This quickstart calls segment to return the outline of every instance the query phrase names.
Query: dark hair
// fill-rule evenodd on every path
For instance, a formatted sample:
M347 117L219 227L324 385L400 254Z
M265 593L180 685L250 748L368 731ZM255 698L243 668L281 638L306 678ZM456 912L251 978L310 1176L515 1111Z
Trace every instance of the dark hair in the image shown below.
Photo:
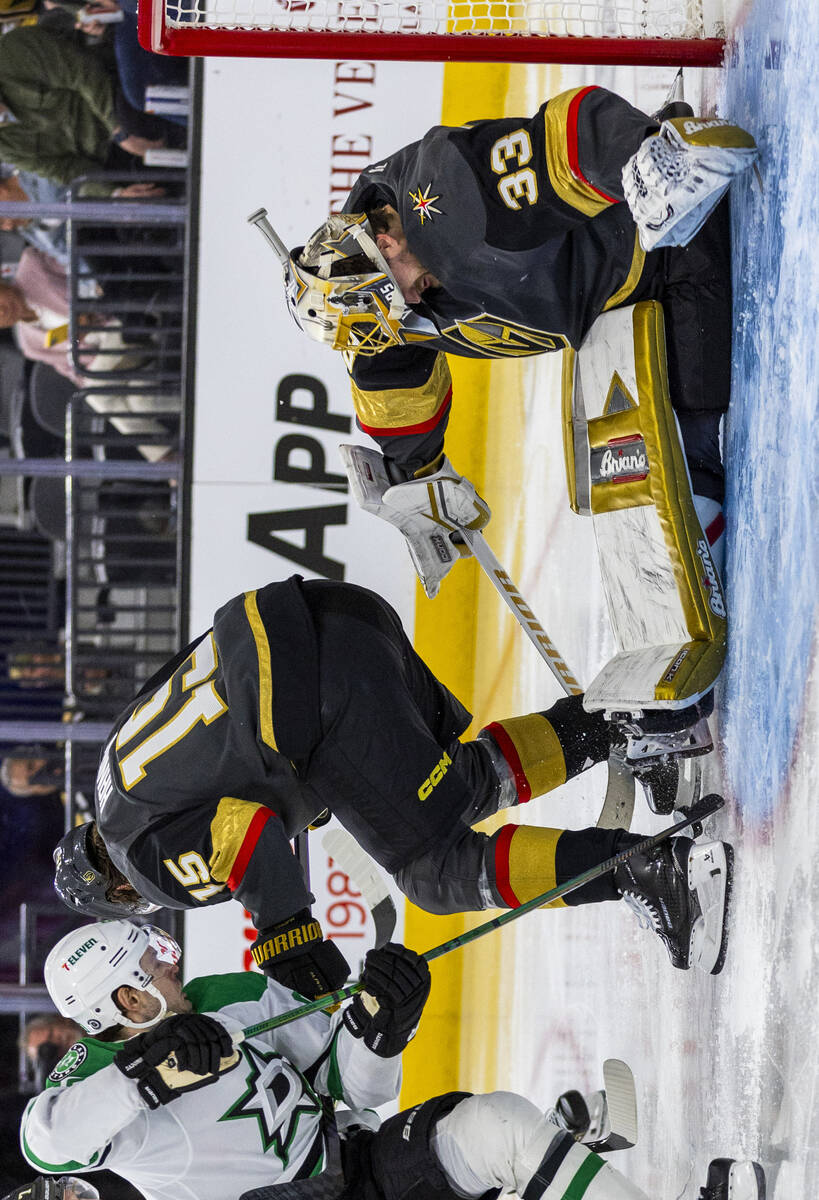
M138 903L143 899L112 861L95 822L93 823L86 844L88 854L92 864L105 879L105 899L111 903L133 904Z
M367 216L372 230L374 234L389 234L393 232L393 228L395 221L395 217L390 207L385 203L381 203L371 209L367 209Z
M339 278L356 275L369 274L379 270L366 254L360 253L336 261L332 265L330 271L330 278Z

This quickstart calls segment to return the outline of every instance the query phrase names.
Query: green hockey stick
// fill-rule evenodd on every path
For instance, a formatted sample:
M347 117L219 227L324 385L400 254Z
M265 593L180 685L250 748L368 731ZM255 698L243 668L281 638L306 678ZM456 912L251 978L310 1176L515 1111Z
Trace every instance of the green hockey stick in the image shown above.
M611 871L634 855L645 852L686 828L700 823L721 809L726 801L716 794L710 794L686 810L685 819L646 838L562 884L490 920L447 941L423 954L428 962L443 956L528 913L574 891L595 879ZM363 990L362 982L358 981L340 990L323 995L296 1008L243 1029L243 1037L251 1037L269 1031L315 1012L333 1007Z

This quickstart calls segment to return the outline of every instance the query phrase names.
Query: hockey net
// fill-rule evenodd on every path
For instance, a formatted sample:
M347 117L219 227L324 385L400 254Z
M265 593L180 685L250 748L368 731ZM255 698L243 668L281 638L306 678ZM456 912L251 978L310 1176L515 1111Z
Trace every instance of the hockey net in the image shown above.
M172 54L206 55L492 61L547 61L717 65L722 59L723 44L715 0L366 0L140 0L140 42L148 49Z

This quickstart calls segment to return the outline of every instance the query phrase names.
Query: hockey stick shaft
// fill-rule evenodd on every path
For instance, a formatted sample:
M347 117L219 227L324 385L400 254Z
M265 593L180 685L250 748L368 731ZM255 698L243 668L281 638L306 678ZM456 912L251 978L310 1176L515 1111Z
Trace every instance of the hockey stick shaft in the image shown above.
M472 531L461 526L460 533L475 558L505 602L567 695L583 693L581 687L518 589L496 557L480 532ZM603 806L596 825L601 828L630 827L634 806L635 792L634 776L624 764L610 755L608 763L608 784Z
M517 587L495 555L481 533L459 526L459 533L489 579L512 612L518 622L567 695L582 693L582 689L571 671Z
M445 955L515 920L576 890L595 879L608 873L635 855L646 852L688 827L709 817L723 807L725 801L714 793L706 797L690 809L686 819L644 838L627 849L592 867L562 884L478 926L459 935L424 953L423 957L429 962ZM358 981L340 990L326 994L297 1008L244 1029L243 1034L248 1037L266 1032L318 1011L333 1007L363 990L362 982Z

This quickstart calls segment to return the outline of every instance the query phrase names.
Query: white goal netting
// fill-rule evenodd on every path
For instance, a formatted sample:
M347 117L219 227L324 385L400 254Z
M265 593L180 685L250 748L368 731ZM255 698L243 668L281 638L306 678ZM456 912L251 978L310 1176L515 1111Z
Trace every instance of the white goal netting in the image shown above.
M712 34L703 19L703 0L501 0L346 0L165 0L165 27L334 33L403 34L412 35L443 34L538 35L560 37L664 38L701 38Z

